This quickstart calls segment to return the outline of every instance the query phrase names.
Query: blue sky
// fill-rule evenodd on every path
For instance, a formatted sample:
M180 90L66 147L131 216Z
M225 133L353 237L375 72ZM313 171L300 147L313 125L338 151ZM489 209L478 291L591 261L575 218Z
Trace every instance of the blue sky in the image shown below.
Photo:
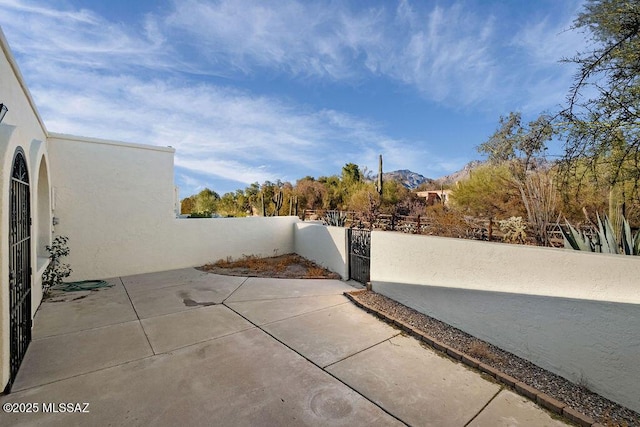
M520 110L526 122L544 111L556 111L570 87L576 69L559 61L587 48L583 34L568 30L582 3L575 0L376 1L210 0L0 0L0 23L49 131L131 142L174 147L176 179L182 198L207 187L222 193L245 187L250 183L337 174L348 161L376 171L378 153L384 156L385 170L410 169L433 179L459 169L471 160L480 158L475 149L496 130L499 116ZM551 154L558 154L560 147L552 147Z

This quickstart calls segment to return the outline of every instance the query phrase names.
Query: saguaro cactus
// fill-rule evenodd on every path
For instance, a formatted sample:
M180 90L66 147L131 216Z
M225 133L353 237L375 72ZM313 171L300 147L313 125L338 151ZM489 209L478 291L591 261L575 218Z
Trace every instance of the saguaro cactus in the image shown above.
M381 196L383 192L383 164L382 155L379 155L379 162L378 175L377 180L375 185L377 191Z
M295 215L296 217L298 214L298 196L293 196L292 194L289 199L289 216Z
M282 190L280 190L273 196L272 200L274 203L274 211L273 216L279 216L279 212L282 206L284 197L283 194Z

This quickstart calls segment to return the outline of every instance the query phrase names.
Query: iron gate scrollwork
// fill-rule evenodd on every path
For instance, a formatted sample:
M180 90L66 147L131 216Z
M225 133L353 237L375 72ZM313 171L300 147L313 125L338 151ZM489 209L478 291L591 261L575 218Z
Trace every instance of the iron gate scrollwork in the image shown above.
M357 281L366 285L370 280L370 260L371 238L371 231L366 229L360 229L350 228L348 233L349 237L349 278Z
M12 171L10 187L9 262L9 300L10 330L10 376L6 391L10 390L31 339L31 256L30 252L31 234L30 199L29 178L27 166L23 151L19 148L15 154Z

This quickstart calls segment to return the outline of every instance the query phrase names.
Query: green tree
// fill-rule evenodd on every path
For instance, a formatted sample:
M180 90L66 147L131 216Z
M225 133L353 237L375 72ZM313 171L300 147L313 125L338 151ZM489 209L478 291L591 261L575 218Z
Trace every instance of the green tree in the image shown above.
M549 245L549 238L547 234L547 227L556 213L556 188L547 171L543 170L536 170L539 162L534 161L541 156L546 149L546 144L554 134L550 117L543 114L526 126L521 125L521 114L512 112L509 116L500 118L500 125L496 132L484 143L478 147L478 152L487 154L491 164L508 166L511 174L511 184L519 190L515 198L519 195L526 210L529 225L533 230L538 244Z
M229 192L224 194L216 204L216 213L224 217L245 217L250 211L244 192L240 189L235 192Z
M499 127L489 139L478 147L479 152L488 156L489 161L495 164L510 162L512 166L517 166L513 172L522 177L531 167L533 159L543 154L546 149L546 143L553 137L552 118L546 115L541 115L535 120L529 123L526 127L521 124L521 112L511 112L508 117L501 116L499 120Z
M323 201L322 209L343 209L344 207L345 193L340 178L335 175L328 177L321 177L317 180L325 186L326 192Z
M368 184L362 186L351 194L350 193L347 206L347 210L365 213L367 219L376 215L380 206L380 196L372 184Z
M220 197L215 191L206 188L193 197L195 198L194 204L192 209L192 213L196 213L202 215L210 215L216 211L216 205Z
M358 183L362 182L362 174L359 168L359 166L353 163L347 163L342 169L342 173L341 178L343 183L344 183L348 186Z
M474 169L470 177L466 180L459 182L452 192L451 199L455 206L463 212L474 216L487 218L489 222L489 239L492 239L493 223L498 218L506 218L512 216L521 216L524 211L517 187L513 185L513 177L507 165L487 165Z
M181 200L181 214L191 214L195 205L195 196L191 196Z
M586 165L595 173L605 167L608 171L609 183L613 189L619 183L632 183L632 196L637 203L639 199L640 166L640 2L624 0L587 0L583 9L574 22L573 29L586 32L589 36L591 49L565 61L576 64L579 68L574 84L569 93L567 105L560 115L566 142L566 151L561 163L563 180L566 186L572 179L582 179L586 175L579 175Z

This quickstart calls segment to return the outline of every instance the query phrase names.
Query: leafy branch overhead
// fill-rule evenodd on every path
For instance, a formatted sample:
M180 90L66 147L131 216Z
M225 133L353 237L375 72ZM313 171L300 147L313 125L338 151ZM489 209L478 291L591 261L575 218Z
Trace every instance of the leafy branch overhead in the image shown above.
M565 177L580 176L583 164L594 171L599 171L611 186L630 181L634 183L630 190L637 199L639 195L640 168L640 3L636 1L620 0L588 0L575 22L573 30L586 30L591 38L593 50L580 53L564 61L576 64L579 69L567 98L566 108L560 113L560 125L567 145L562 165Z
M526 126L521 125L522 117L521 112L511 112L508 117L499 117L499 127L493 135L485 142L478 146L478 152L487 155L490 162L497 164L516 161L521 162L522 170L527 171L532 164L534 158L543 154L546 149L546 143L553 137L552 118L547 115L541 115Z

